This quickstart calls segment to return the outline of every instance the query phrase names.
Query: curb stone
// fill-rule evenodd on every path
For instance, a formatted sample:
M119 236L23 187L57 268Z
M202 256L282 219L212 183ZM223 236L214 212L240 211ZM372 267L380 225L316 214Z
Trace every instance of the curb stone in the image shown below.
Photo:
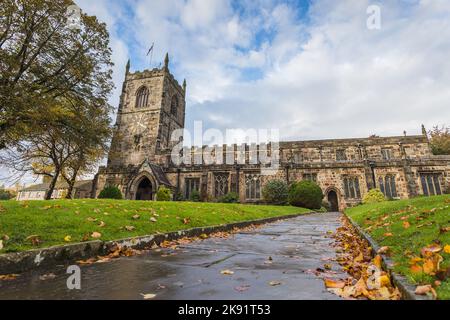
M410 284L405 276L395 273L393 269L394 263L392 259L385 255L380 255L382 259L382 263L383 269L387 270L395 286L398 288L402 295L402 300L433 300L433 298L426 296L415 295L415 286ZM349 220L352 225L357 231L359 235L369 243L372 248L372 256L374 257L377 253L380 247L372 238L372 237L362 230L360 226L347 215L344 213L345 217Z
M35 269L43 269L53 267L56 265L67 265L74 261L88 259L96 256L108 254L114 246L118 245L135 249L143 249L148 248L154 245L158 245L164 241L171 241L186 237L195 237L204 234L208 235L213 233L229 231L235 228L243 228L252 225L260 225L281 220L284 220L314 213L313 211L305 213L273 217L255 220L245 221L213 226L188 229L161 234L147 235L128 238L110 241L104 241L98 240L86 242L57 246L14 253L0 254L0 274L16 274Z

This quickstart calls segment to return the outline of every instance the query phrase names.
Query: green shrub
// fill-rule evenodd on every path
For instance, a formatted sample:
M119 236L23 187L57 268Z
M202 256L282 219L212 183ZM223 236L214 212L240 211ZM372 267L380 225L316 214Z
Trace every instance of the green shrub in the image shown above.
M237 193L233 192L230 192L225 195L219 198L218 201L218 202L223 203L235 203L239 202L239 196Z
M375 203L386 201L386 199L384 195L379 188L375 188L373 189L372 189L364 196L362 201L364 204Z
M292 184L289 189L289 203L294 206L307 208L310 209L320 209L322 205L323 193L319 186L315 182L304 180L299 182Z
M159 201L170 201L171 199L171 193L170 189L164 186L160 186L158 190L156 196L156 200Z
M279 180L271 180L263 187L262 192L263 198L266 203L276 205L283 205L287 204L288 200L288 187L285 181Z
M121 192L119 188L115 186L107 186L101 191L98 197L100 199L116 199L118 200L123 199L122 193Z
M193 202L200 202L201 200L200 192L196 190L192 191L192 192L190 196L190 199L189 200Z

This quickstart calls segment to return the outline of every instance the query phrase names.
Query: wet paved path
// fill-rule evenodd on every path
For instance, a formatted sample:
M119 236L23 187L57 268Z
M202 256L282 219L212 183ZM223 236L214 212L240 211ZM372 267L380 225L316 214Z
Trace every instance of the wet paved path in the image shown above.
M106 263L98 263L82 267L81 290L68 290L66 286L67 276L64 267L58 266L53 270L25 273L15 280L0 282L0 299L142 299L141 293L155 293L157 299L338 299L335 295L327 292L321 279L308 271L323 267L324 263L331 263L338 275L344 275L336 261L325 262L325 258L335 258L335 250L329 245L334 241L327 236L327 231L334 231L339 225L339 213L308 215L269 224L252 231L238 233L227 239L212 238L180 246L178 250L164 249L158 252L153 250L138 256L116 259ZM51 272L55 274L57 278L41 281L38 276ZM234 275L222 275L221 271L227 269L234 271ZM281 285L271 286L271 281L281 282ZM269 256L273 260L268 264ZM177 254L170 255L171 251Z

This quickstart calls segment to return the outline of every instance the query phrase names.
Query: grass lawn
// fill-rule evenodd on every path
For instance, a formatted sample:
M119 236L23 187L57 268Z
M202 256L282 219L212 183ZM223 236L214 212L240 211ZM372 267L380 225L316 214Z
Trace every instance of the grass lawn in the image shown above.
M231 204L182 202L154 202L82 199L77 200L29 201L25 202L9 201L0 201L0 240L3 239L3 248L0 253L15 252L29 249L90 240L96 240L91 236L95 231L101 234L100 240L115 240L129 237L154 234L159 232L163 233L185 229L258 219L309 212L311 210L287 206L274 206ZM41 243L33 245L31 240L26 238L33 235L38 235Z
M377 241L380 246L388 246L395 264L394 270L406 276L412 284L418 285L435 284L436 279L442 282L436 289L439 299L450 299L450 251L450 245L444 250L445 246L450 244L450 195L430 197L421 197L409 200L389 201L381 203L357 206L346 210L346 213ZM432 257L426 257L421 250L430 244L435 248L443 249ZM437 261L441 260L440 255L443 259L440 263L440 272L437 271Z

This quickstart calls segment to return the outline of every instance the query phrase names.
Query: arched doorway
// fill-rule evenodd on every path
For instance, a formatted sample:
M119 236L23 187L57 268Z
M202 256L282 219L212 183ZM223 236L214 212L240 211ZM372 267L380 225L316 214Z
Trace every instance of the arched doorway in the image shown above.
M332 190L331 189L328 193L327 197L329 205L330 205L330 210L331 212L335 212L339 211L339 207L338 198L336 191Z
M152 200L152 192L153 190L151 181L146 177L140 181L140 182L137 188L136 195L136 200L142 200L147 201Z

